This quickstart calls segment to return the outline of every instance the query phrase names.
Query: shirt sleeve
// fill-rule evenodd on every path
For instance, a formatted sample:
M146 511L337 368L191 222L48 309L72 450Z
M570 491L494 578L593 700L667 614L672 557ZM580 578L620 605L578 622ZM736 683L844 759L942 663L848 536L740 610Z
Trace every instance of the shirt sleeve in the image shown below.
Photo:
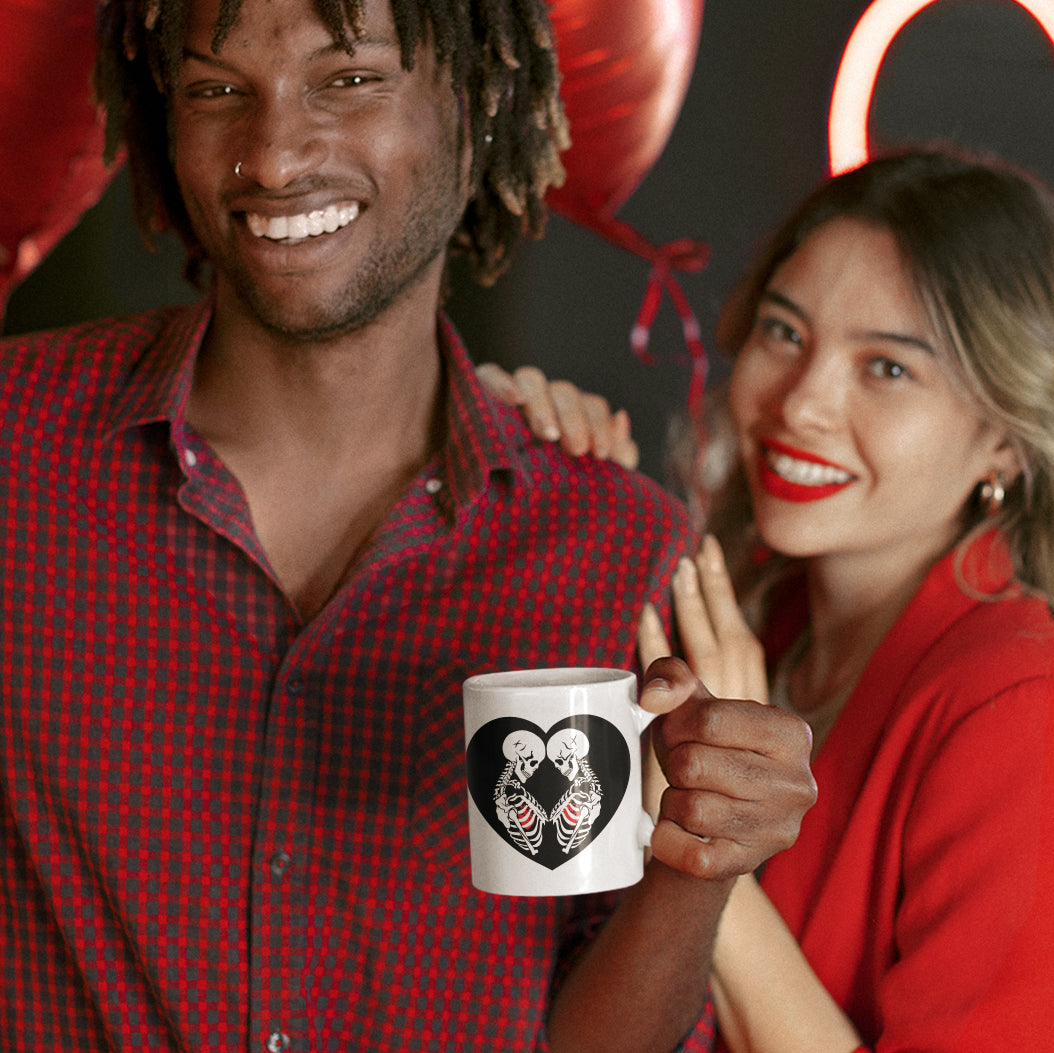
M879 965L877 1053L898 1053L921 1049L951 1053L1040 1048L1054 1033L1054 1001L1049 992L1054 969L1054 870L1045 859L1054 840L1054 737L1051 726L1050 679L1022 682L999 693L945 730L916 782L917 790L906 821L902 865L902 897L895 924L896 961Z

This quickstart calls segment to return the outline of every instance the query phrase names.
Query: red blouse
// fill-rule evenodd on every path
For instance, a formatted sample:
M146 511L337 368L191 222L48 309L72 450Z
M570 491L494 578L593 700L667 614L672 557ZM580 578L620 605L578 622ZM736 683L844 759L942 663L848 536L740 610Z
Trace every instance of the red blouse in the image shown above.
M813 765L820 801L806 816L797 844L768 862L761 881L829 990L877 1053L1030 1051L1051 1047L1054 1039L1054 622L1045 603L1033 598L977 599L960 587L953 555L935 567L873 657ZM968 579L989 592L1006 583L1010 567L1001 539L990 533L971 547L965 569Z

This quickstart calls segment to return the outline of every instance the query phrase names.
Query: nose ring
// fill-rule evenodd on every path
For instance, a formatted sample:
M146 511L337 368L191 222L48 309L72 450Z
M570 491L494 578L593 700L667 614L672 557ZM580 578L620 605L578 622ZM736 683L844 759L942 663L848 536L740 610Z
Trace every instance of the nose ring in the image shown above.
M241 171L242 166L242 162L238 161L235 166L234 170L236 177L240 178L244 178Z

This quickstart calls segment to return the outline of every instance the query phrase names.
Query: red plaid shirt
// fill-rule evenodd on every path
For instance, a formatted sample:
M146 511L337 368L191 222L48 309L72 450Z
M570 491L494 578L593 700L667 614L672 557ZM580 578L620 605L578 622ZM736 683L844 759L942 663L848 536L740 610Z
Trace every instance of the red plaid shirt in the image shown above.
M448 445L398 502L341 592L317 618L303 625L268 569L239 486L183 418L195 353L210 316L204 307L175 309L0 344L0 491L4 500L0 610L0 1045L21 1051L436 1050L526 1051L545 1047L543 1024L554 967L596 919L596 901L502 898L477 893L469 883L460 683L467 675L494 668L570 664L629 666L637 612L659 590L689 538L683 511L647 479L597 463L571 460L528 437L516 413L494 404L478 389L467 358L446 326Z

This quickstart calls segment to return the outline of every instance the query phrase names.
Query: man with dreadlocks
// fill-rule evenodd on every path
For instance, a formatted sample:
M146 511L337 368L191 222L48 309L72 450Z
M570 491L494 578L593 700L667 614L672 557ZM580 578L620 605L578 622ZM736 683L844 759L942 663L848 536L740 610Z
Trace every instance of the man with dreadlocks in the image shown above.
M515 413L485 397L439 302L448 250L467 251L484 281L500 273L519 238L539 233L565 134L544 0L106 0L100 12L97 85L107 110L111 152L124 144L145 229L171 225L183 238L202 302L0 343L0 488L8 526L0 535L0 976L0 1043L10 1051L416 1051L642 1050L705 1047L709 944L732 879L788 843L812 795L807 736L793 717L749 703L715 702L673 659L655 670L641 697L669 713L661 725L671 784L645 880L620 899L497 899L470 887L467 856L459 684L468 675L501 666L630 665L637 612L659 595L689 536L683 511L649 481L533 442Z

